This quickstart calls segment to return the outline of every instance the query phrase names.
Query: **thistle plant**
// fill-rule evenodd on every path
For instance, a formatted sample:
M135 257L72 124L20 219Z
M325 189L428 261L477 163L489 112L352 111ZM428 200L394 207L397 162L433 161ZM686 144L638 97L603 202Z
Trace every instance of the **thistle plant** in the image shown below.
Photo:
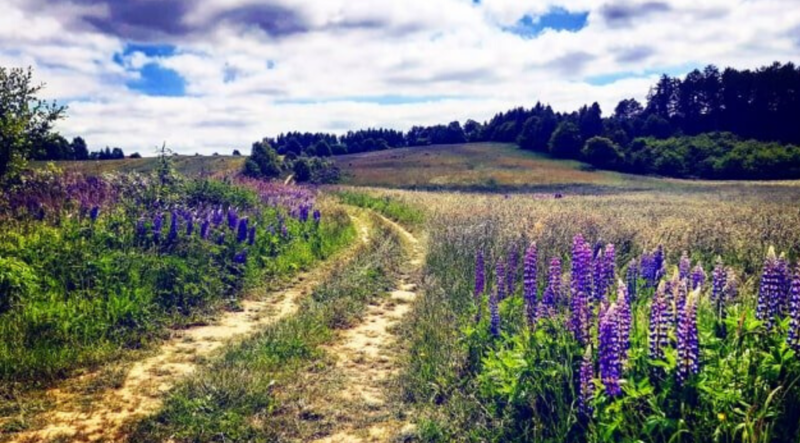
M523 291L528 321L530 325L534 324L536 318L537 286L537 262L538 258L537 251L537 247L535 243L531 243L526 251L524 260L523 279Z

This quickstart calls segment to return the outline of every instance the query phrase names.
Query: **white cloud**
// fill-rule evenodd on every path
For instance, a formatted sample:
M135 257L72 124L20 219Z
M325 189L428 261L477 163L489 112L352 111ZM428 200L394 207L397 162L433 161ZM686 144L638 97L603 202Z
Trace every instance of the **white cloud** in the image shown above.
M627 0L483 0L477 5L470 0L388 0L377 4L369 0L272 0L269 6L285 12L302 27L278 36L269 28L276 23L254 13L248 25L218 18L227 11L266 6L264 1L206 0L179 17L186 34L153 33L178 48L175 55L159 57L135 52L126 56L122 67L112 59L128 42L112 33L104 33L86 24L86 15L116 20L109 6L79 6L69 0L35 0L43 6L33 11L26 0L11 0L0 19L0 65L34 65L38 78L48 83L47 96L69 101L69 118L58 126L66 136L85 135L92 147L121 146L128 152L148 153L164 140L183 153L207 153L245 147L262 136L290 130L335 131L378 125L399 128L473 118L482 120L513 106L531 106L538 100L551 103L557 110L569 111L584 103L598 101L607 113L621 97L644 98L656 72L706 63L750 69L776 60L790 61L800 55L796 33L800 22L800 11L793 0L708 0L668 0L651 12L609 21L609 15L642 10L655 2ZM588 27L574 33L549 30L530 40L501 30L527 14L535 17L553 7L589 12ZM186 80L186 97L151 97L129 89L125 83L136 78L139 69L150 62L176 71ZM389 96L443 97L427 102L383 105L345 98ZM585 79L622 73L639 75L602 86L589 85Z

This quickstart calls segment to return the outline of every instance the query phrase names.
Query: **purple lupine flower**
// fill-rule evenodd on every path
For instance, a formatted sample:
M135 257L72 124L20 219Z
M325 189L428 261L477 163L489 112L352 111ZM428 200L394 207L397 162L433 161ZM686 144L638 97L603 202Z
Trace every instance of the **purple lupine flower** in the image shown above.
M629 263L628 268L626 272L626 279L629 301L630 302L636 299L637 291L637 286L639 275L637 263L635 259L631 259Z
M218 209L213 210L211 214L211 221L215 227L219 227L222 223L224 219L224 214L221 208L216 208Z
M551 260L548 272L548 283L542 297L542 301L539 306L540 310L538 317L540 317L552 315L555 311L556 305L559 299L561 291L561 281L562 275L561 260L556 257Z
M576 340L582 344L587 344L590 336L589 332L590 324L589 316L590 314L589 297L582 292L572 295L570 314L570 321L569 326ZM601 301L601 310L605 303Z
M248 225L249 221L247 217L242 217L244 218L239 219L238 223L237 238L237 242L240 243L244 242L247 238L248 234Z
M516 290L515 286L518 269L518 252L516 244L512 244L511 248L508 254L505 278L506 276L506 287L505 292L506 296L512 296Z
M599 319L599 362L600 376L608 395L612 397L621 395L621 389L619 385L619 381L621 374L621 369L619 335L619 329L618 308L616 304L612 304Z
M256 233L256 228L257 227L253 226L249 228L247 241L250 246L254 245L255 241Z
M789 331L787 339L787 343L798 353L800 353L800 264L799 264L794 274L791 284L789 302L789 310L790 320Z
M628 359L628 354L630 347L630 333L632 325L632 316L631 307L628 301L629 297L627 293L627 288L621 280L618 283L618 292L616 302L618 306L619 326L620 359L623 365L625 365Z
M313 212L313 219L316 224L319 224L321 220L321 213L320 211L315 209Z
M691 282L692 286L691 289L693 290L698 288L702 288L705 283L707 277L705 272L700 262L691 270Z
M159 242L162 228L163 220L163 216L160 212L155 215L153 222L153 234L154 240L157 244Z
M647 285L651 287L653 283L653 265L653 258L651 254L644 250L640 259L640 273L642 277L645 281Z
M90 211L90 218L92 222L95 222L98 217L100 208L98 207L100 206L94 206Z
M167 241L171 243L177 239L178 231L178 216L177 212L173 210L170 216L170 228L168 234Z
M238 216L236 208L230 207L227 214L227 220L229 229L233 230L237 228L238 222Z
M654 278L654 283L658 281L662 277L665 268L664 253L663 245L659 244L653 254L653 268L655 273Z
M495 291L490 295L488 305L489 303L490 321L490 333L495 337L499 336L500 330L500 324L499 305L498 307L499 299L499 294L501 291L502 283L495 287Z
M189 237L193 234L194 228L194 219L191 217L187 218L186 236Z
M775 253L774 248L770 247L766 258L764 264L759 291L757 309L756 315L757 319L764 322L769 331L774 323L780 295L780 276L778 268L778 261Z
M243 249L243 250L236 254L233 259L233 262L237 264L245 264L247 260L247 249Z
M607 289L611 288L613 284L616 279L616 251L614 243L608 243L605 248L604 257L605 262L604 267L605 274L604 276L605 284Z
M721 259L718 255L712 275L712 288L711 299L715 306L715 311L719 318L724 318L725 314L725 309L726 299L725 288L727 284L727 280L728 274Z
M661 282L657 289L651 305L649 332L649 359L660 361L665 359L665 350L668 345L668 335L669 323L666 317L668 309L667 302L665 298L666 286L665 282Z
M136 227L136 238L141 239L145 237L146 233L145 223L144 219L140 218L137 220Z
M691 262L687 252L684 250L679 261L678 269L679 271L679 279L688 278L690 273L691 266Z
M201 239L206 240L208 237L210 223L209 219L204 219L201 225L200 234Z
M684 307L684 312L682 316L682 320L677 329L677 339L678 361L677 380L679 384L683 384L690 376L699 373L699 341L697 323L697 314L696 305L699 294L699 288L690 294Z
M580 371L580 380L578 406L579 412L587 416L591 415L593 411L591 404L591 402L594 396L594 385L593 381L594 377L594 363L593 361L591 347L587 345L582 361Z
M601 247L596 254L594 262L593 285L593 297L596 302L600 302L604 300L606 295L606 277L604 253L603 249Z
M507 294L505 292L505 266L502 259L497 262L496 267L495 283L497 288L497 296L498 302L504 300Z
M523 290L526 309L529 324L533 325L536 317L537 287L537 259L538 261L537 247L535 243L531 243L526 251L524 260L523 281L524 286Z
M680 279L679 271L676 270L673 276L671 283L671 288L675 305L675 311L680 312L683 308L685 304L688 293L688 283L687 279Z
M485 290L485 267L484 258L482 250L478 250L476 255L475 272L474 298L477 307L480 311L481 298Z
M217 244L219 245L223 245L225 241L225 233L221 231L217 239Z
M571 272L571 280L572 292L573 298L577 293L592 294L591 257L591 248L581 234L576 234L573 240Z

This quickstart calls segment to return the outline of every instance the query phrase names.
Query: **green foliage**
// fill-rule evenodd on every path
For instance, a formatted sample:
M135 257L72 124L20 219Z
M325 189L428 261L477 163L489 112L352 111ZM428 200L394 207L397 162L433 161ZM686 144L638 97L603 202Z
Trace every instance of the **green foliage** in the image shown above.
M48 102L38 97L45 85L33 85L33 69L9 68L0 67L0 180L13 180L44 141L52 137L51 131L55 122L64 117L65 108L54 103Z
M251 154L245 163L244 170L244 174L250 177L257 178L274 178L280 175L281 171L280 162L277 152L265 141L253 143Z
M423 212L419 210L390 197L375 197L363 192L347 191L340 191L336 194L343 203L373 210L395 221L411 227L418 226L423 222L424 218Z
M550 153L556 157L565 158L577 158L580 152L582 144L581 134L577 125L569 121L565 121L558 125L549 142L549 147Z
M585 144L581 152L584 160L591 164L595 165L601 168L615 168L623 158L618 147L613 141L603 137L591 137Z

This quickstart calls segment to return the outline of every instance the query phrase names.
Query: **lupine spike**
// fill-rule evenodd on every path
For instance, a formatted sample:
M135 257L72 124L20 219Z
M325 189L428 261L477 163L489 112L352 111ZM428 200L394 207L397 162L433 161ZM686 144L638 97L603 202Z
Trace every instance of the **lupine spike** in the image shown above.
M551 260L548 272L548 283L543 294L542 301L540 304L540 311L539 316L549 316L554 312L561 293L561 279L562 275L561 260L556 257Z
M536 318L537 286L537 262L538 258L537 251L537 247L535 243L531 243L527 249L525 254L523 276L524 292L524 296L528 321L530 325L534 324Z
M616 279L616 251L614 243L608 243L605 248L604 257L605 261L604 268L605 275L604 276L605 285L607 289L611 288Z
M600 318L599 329L599 356L600 376L608 395L612 397L620 395L622 392L619 383L619 379L621 375L620 347L619 340L619 331L618 308L616 304L612 304Z
M580 371L580 378L579 401L578 407L580 412L587 416L591 415L593 411L591 404L594 394L594 365L591 347L587 345L583 358Z
M159 242L162 228L163 220L163 216L161 213L157 213L154 218L153 225L153 232L154 240L157 244Z
M687 251L683 251L680 259L678 267L679 273L679 279L688 278L690 273L691 263L690 259L688 255Z
M778 287L775 314L781 317L785 315L787 310L790 290L792 278L789 266L783 254L782 253L777 262L776 270L778 277Z
M237 237L237 242L240 243L244 242L247 238L248 232L248 224L249 222L247 217L244 217L239 220L238 224Z
M678 325L677 334L678 365L677 376L677 380L679 384L684 384L689 377L699 372L699 341L697 325L697 310L696 305L700 290L697 287L689 296L685 305L681 323Z
M209 219L205 219L202 223L201 225L200 234L201 239L206 240L208 237L210 223Z
M691 290L694 290L698 288L702 288L705 283L707 277L705 272L700 262L693 268L691 274Z
M756 314L757 319L764 322L768 330L771 330L774 323L779 300L779 292L780 278L778 269L778 261L775 253L774 248L770 247L766 258L764 264L758 297L757 311Z
M490 333L495 337L499 336L500 332L500 322L499 307L498 305L501 284L497 285L495 291L490 295L488 305L489 303L490 321Z
M194 228L194 221L191 217L187 219L186 234L186 236L189 237L193 234Z
M590 247L581 234L577 234L573 240L571 284L573 297L579 293L588 294L592 294L591 273L591 256L592 252Z
M658 287L652 301L651 308L649 330L649 359L659 361L664 360L665 354L665 350L668 345L668 333L669 323L666 317L668 306L665 298L666 286L665 282L661 282Z
M625 284L620 279L618 282L618 291L616 303L617 303L619 311L619 332L620 354L621 361L624 366L627 362L628 358L628 352L630 348L630 334L632 323L632 316L631 307L628 300L629 298Z
M167 242L173 242L177 239L178 231L178 215L176 211L172 211L170 218L170 229L168 233Z
M254 245L255 241L256 233L256 228L257 227L253 226L249 229L248 233L248 237L247 241L250 246Z
M573 295L571 302L570 319L570 327L576 340L582 344L588 343L589 335L589 297L581 292Z
M800 264L798 264L791 283L789 302L789 308L790 322L789 331L787 339L787 343L798 353L800 353Z
M604 251L601 247L597 253L594 260L593 287L593 294L595 302L600 302L604 300L606 295L606 277Z

